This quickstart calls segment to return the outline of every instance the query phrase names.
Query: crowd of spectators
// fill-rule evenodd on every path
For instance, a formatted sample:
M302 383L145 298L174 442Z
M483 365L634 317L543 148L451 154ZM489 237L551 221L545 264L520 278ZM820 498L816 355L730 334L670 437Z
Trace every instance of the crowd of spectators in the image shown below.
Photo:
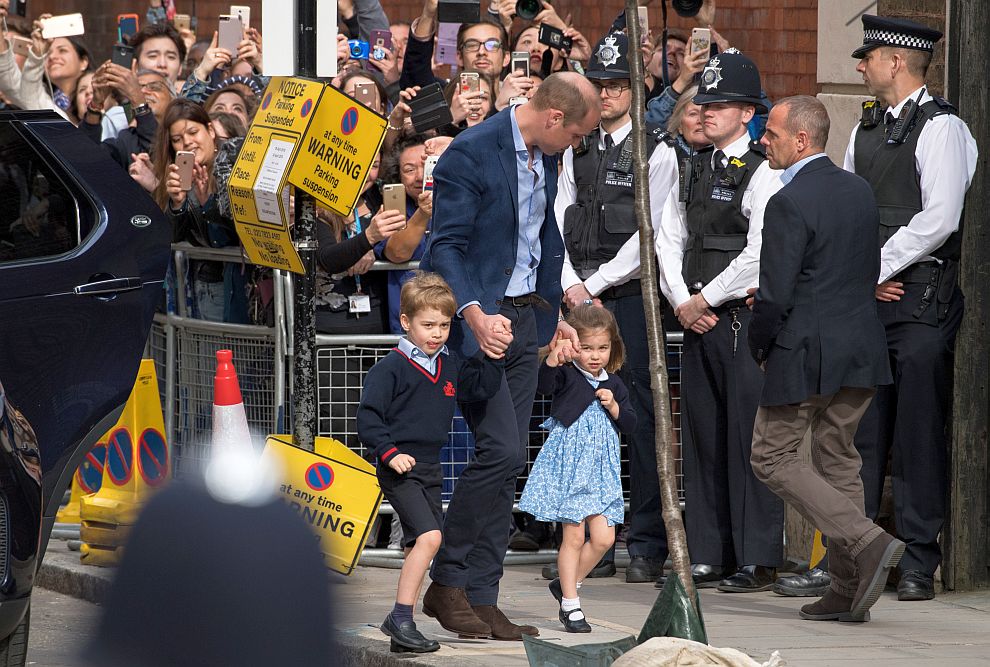
M388 119L388 135L365 184L354 216L345 220L330 211L319 210L318 330L324 333L398 333L397 294L409 273L369 271L376 260L400 263L419 260L430 234L431 192L422 190L424 158L440 154L455 134L530 96L550 73L569 69L583 71L593 56L590 40L547 2L532 21L519 19L511 0L491 0L476 22L457 25L455 54L441 43L437 0L426 0L418 17L389 15L378 0L343 0L338 3L339 27L336 44L339 74L332 83L352 98L363 83L373 86L375 97L361 100ZM41 35L46 13L31 20L9 14L8 0L0 0L5 39L0 40L0 108L52 109L78 126L153 196L174 224L173 241L214 248L239 247L225 192L226 179L267 84L260 31L247 27L235 53L220 47L214 26L200 16L199 31L174 27L174 7L149 9L140 29L125 41L134 49L131 69L111 61L83 36L46 39ZM189 312L201 319L237 323L265 323L265 309L257 304L267 272L246 264L192 261L187 278ZM641 47L647 74L648 120L665 126L705 63L709 53L688 54L686 36L672 30L665 52L659 35L649 36ZM422 87L439 82L453 118L449 125L421 134L412 129L409 103ZM367 59L353 59L348 40L372 40L375 33L390 32L392 48L374 49ZM406 194L405 212L382 211L382 185L400 183ZM181 189L174 155L181 150L195 153L193 188ZM573 42L570 50L552 48L538 40L540 25L554 26ZM356 293L369 295L372 313L351 313L348 297ZM529 73L509 68L511 52L527 52ZM478 72L478 90L469 92L459 85L460 72ZM691 144L680 119L699 115L683 104L675 129ZM662 60L666 58L668 85L663 82ZM625 28L621 13L612 29ZM724 40L713 30L713 39L724 49Z

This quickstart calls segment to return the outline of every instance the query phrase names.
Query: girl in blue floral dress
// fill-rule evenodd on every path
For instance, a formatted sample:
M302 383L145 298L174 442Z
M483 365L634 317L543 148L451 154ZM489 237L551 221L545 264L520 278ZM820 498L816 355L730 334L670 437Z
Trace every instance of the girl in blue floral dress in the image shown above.
M623 521L623 500L620 476L619 432L632 432L636 422L626 387L615 373L623 363L624 349L615 318L610 311L598 306L582 305L572 310L566 320L578 331L580 350L571 350L572 362L564 362L566 341L556 340L551 343L549 355L539 370L538 392L552 395L551 416L543 425L550 433L531 471L520 501L520 508L544 522L561 522L564 536L558 555L559 578L549 584L550 591L560 604L559 618L568 632L590 632L591 628L581 610L577 587L614 542L614 526ZM585 541L585 524L591 538Z

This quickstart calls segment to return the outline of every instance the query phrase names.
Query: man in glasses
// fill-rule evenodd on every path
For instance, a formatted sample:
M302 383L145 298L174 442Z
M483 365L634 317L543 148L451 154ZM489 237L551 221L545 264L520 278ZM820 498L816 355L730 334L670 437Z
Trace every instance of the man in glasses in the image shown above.
M616 33L604 37L595 47L586 76L599 92L602 104L601 124L578 146L565 151L554 212L566 246L561 281L566 305L571 308L586 303L599 303L615 314L626 346L627 360L620 372L640 417L636 431L628 437L630 468L630 503L627 545L631 560L626 572L626 582L653 583L661 573L667 554L666 532L660 515L660 495L656 469L653 402L650 385L649 358L640 274L639 232L634 207L631 106L632 102L628 56L629 44L626 34ZM656 149L665 135L658 126L648 126L649 178L653 219L659 219L667 193L678 184L678 168L674 151Z
M500 25L484 22L462 24L458 32L457 39L458 48L457 57L459 71L474 71L490 74L495 80L499 79L502 71L509 63L510 55L507 49L507 37L504 29Z

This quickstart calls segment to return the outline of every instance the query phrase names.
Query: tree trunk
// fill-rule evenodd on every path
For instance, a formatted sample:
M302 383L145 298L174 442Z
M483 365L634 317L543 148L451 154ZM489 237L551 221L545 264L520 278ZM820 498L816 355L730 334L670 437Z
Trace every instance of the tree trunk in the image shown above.
M674 571L678 574L691 605L696 606L696 592L691 574L686 535L678 501L673 450L674 437L667 369L665 340L661 317L661 304L658 292L657 265L650 205L649 172L646 147L644 70L639 46L640 38L636 0L626 0L627 32L629 39L629 57L632 99L631 105L635 204L640 236L640 270L650 356L651 383L656 423L656 436L657 468L661 492L662 516L667 532L668 550L672 559Z

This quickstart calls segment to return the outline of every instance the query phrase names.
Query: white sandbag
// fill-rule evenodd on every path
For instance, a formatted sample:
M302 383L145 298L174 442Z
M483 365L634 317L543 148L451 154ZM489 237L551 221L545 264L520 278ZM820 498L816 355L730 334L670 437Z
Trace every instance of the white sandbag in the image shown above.
M613 667L784 667L785 664L776 650L767 662L759 663L740 651L729 648L718 648L685 639L666 637L654 637L623 655L613 663Z

